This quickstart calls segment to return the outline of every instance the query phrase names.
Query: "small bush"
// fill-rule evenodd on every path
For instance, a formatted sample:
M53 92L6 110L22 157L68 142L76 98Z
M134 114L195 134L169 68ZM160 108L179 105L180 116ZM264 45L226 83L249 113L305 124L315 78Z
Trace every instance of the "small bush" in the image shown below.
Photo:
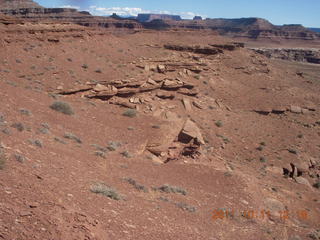
M120 142L110 141L108 144L107 149L110 151L116 151L120 146L121 148L121 143Z
M288 149L288 152L294 154L298 154L297 150L293 149Z
M61 139L57 137L55 137L54 140L62 144L66 144L66 142Z
M130 178L125 178L124 180L128 182L130 184L136 188L134 189L140 190L138 191L148 192L148 188L147 188L144 186L137 183L134 179Z
M127 151L123 151L125 152L121 152L121 156L122 155L127 158L132 158L133 157L131 153Z
M215 124L217 127L222 127L223 125L222 121L220 120L218 121L216 121Z
M95 153L95 156L97 156L105 159L106 158L106 154L104 152L100 151L95 151L94 155Z
M23 156L19 154L14 154L15 159L19 162L21 163L25 162L26 158Z
M34 140L30 139L27 141L31 144L40 148L42 148L43 145L41 140L36 140L38 139Z
M64 136L64 138L72 140L80 144L82 143L81 139L75 135L71 133L65 133Z
M137 113L137 111L133 109L129 109L127 110L121 115L132 118L135 117L136 117Z
M173 186L171 186L167 184L164 185L154 189L156 190L167 193L178 193L183 195L187 195L187 194L186 190L179 187Z
M81 67L84 69L88 69L88 65L87 64L83 64Z
M263 151L264 147L263 149L263 146L260 146L256 148L258 151Z
M28 116L31 116L31 112L29 110L25 109L21 109L19 110L21 114Z
M121 196L118 194L116 190L102 183L96 183L91 186L90 191L94 193L103 195L114 200L121 200Z
M108 151L108 149L97 144L92 144L91 146L95 148L96 150L100 152L107 153Z
M320 180L312 186L316 187L314 188L320 189Z
M23 124L21 123L15 123L11 125L11 127L16 129L21 132L25 130L25 128Z
M260 157L260 162L265 163L267 161L265 157Z
M7 159L5 155L2 151L0 147L0 170L3 170L5 166L6 162Z
M59 101L57 101L53 103L50 107L50 108L54 110L62 113L68 115L73 115L74 113L73 109L71 107L68 103Z
M185 211L191 212L195 212L196 210L196 208L185 203L179 202L180 203L175 203L176 206L181 209Z

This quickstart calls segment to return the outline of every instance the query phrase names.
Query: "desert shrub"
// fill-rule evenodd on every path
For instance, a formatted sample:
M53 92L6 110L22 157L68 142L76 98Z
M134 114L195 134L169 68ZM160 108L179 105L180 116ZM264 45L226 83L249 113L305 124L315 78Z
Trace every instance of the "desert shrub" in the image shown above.
M263 151L264 147L263 149L263 146L258 146L256 149L259 151Z
M222 127L223 126L223 122L220 120L219 120L215 122L215 125L218 127Z
M191 212L195 212L196 210L196 208L185 203L179 202L180 203L175 203L176 206L181 209L185 211Z
M60 101L57 101L53 103L50 107L50 108L54 110L62 113L68 115L73 115L74 113L73 109L71 107L68 103Z
M127 110L121 115L132 118L135 117L136 117L137 113L137 111L133 109L129 109Z
M6 157L0 145L0 170L3 170L5 166L7 158Z
M36 138L36 140L28 139L28 142L31 144L40 148L42 148L43 144L41 140L37 140Z
M114 141L110 141L108 144L107 149L110 151L115 151L120 147L121 147L122 144L119 142Z
M81 139L75 135L71 133L65 133L64 136L64 138L72 140L78 143L82 143Z
M260 162L265 163L267 161L265 157L260 157Z
M13 123L11 126L11 127L16 129L21 132L24 130L25 130L25 128L23 124L21 123Z
M61 143L62 144L66 144L66 142L61 139L57 137L56 137L53 139L57 142Z
M289 153L296 154L298 154L297 150L293 149L288 149Z
M124 180L128 182L130 184L136 188L134 189L140 190L138 191L148 192L148 188L144 186L137 183L134 179L130 178L125 178Z
M178 193L183 195L187 195L187 193L185 189L179 187L173 186L166 184L157 188L153 188L156 190L167 193Z
M121 196L118 194L116 190L108 186L103 183L96 183L91 186L90 191L94 193L103 195L114 200L121 200Z
M133 157L131 153L128 151L125 151L121 152L121 155L127 158L132 158Z
M106 156L105 152L99 151L95 151L94 155L95 153L95 157L96 156L103 158L106 158Z
M31 112L29 110L25 109L21 109L19 110L21 114L28 116L31 116Z
M318 180L318 182L313 185L315 188L320 189L320 180Z
M14 154L15 159L19 162L21 163L25 162L26 158L23 156L19 154Z

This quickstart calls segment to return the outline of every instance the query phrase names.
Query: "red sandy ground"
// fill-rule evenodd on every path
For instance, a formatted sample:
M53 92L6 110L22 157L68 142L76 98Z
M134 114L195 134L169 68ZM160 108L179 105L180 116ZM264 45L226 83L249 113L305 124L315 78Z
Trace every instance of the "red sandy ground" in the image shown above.
M213 240L236 239L309 239L308 234L318 229L320 220L319 190L311 186L316 180L305 174L310 186L297 183L292 179L283 177L283 168L290 164L309 163L310 159L320 162L320 126L313 123L320 120L320 95L319 66L307 64L295 64L267 59L245 49L240 49L215 56L199 56L210 70L183 77L196 85L200 92L196 99L204 105L203 109L193 108L192 112L186 112L181 102L182 96L177 94L173 100L163 100L155 97L155 92L145 93L140 96L153 98L150 104L166 110L170 108L183 118L192 118L200 128L206 141L201 151L201 156L195 159L186 157L163 164L155 163L141 153L147 141L158 129L151 127L162 121L140 108L136 117L130 118L123 116L124 108L99 100L89 100L78 94L56 97L71 104L75 114L70 116L59 113L48 108L55 100L52 95L60 85L66 90L88 82L130 78L143 79L160 77L164 74L148 72L138 68L134 62L144 64L156 59L177 59L181 61L194 61L191 54L166 50L162 46L167 43L190 44L223 43L230 41L208 32L162 32L144 31L132 33L89 29L71 25L18 25L1 26L0 39L0 112L5 118L0 130L9 129L10 134L0 133L0 140L7 158L4 169L0 171L0 239L56 239L209 239ZM312 104L317 110L306 114L292 113L261 115L252 110L295 105L303 107ZM116 189L124 198L118 201L91 192L90 187L97 182L102 182ZM107 146L109 141L121 142L122 146L114 152L108 152L105 158L98 157L92 144ZM178 186L186 190L187 194L163 193L151 189L165 184ZM217 209L233 210L236 215L232 218L214 219ZM123 179L131 178L148 188L148 192L139 191ZM63 138L67 131L81 138L82 144ZM21 123L29 129L20 132L9 126L15 123ZM177 202L196 208L191 212L178 207ZM44 134L39 131L43 123L49 124L49 132ZM30 144L29 139L42 141L42 148ZM241 212L251 210L256 214L252 217L241 216ZM119 153L127 150L135 156L126 158ZM15 154L25 156L25 162L16 161ZM31 116L20 114L21 108L31 111ZM302 70L306 72L302 78L295 73ZM257 150L261 142L266 143L262 151ZM262 215L262 210L270 211L271 216ZM221 128L214 124L219 120L224 124ZM66 144L55 141L55 137L62 139ZM60 39L56 44L47 39ZM178 71L169 76L179 77ZM288 149L296 150L297 154L290 153ZM271 72L263 73L267 67ZM87 70L81 67L87 63ZM214 101L219 99L220 107ZM265 158L265 162L260 161L261 156ZM302 212L308 216L298 215Z

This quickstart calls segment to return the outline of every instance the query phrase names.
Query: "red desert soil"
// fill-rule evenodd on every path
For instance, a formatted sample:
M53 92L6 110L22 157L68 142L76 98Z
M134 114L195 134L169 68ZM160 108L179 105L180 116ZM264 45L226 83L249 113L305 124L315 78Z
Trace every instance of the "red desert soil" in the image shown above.
M109 32L103 29L92 29L69 24L28 24L0 25L0 143L0 239L64 239L209 239L213 240L244 239L319 239L320 206L319 197L320 151L320 65L296 63L268 59L247 49L236 46L232 51L220 46L213 47L208 44L230 44L231 40L203 31L163 31ZM56 100L68 104L74 113L70 115L56 111L50 107ZM163 45L175 46L175 51Z

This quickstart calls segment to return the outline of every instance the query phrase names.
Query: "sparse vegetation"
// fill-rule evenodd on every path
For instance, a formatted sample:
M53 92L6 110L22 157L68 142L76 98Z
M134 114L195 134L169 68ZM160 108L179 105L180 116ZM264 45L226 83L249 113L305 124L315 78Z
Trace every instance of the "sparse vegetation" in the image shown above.
M68 115L73 115L74 113L73 109L71 107L68 103L59 101L57 101L53 103L50 107L50 108L54 110L62 113Z
M3 170L5 166L7 158L6 157L2 149L1 144L0 146L0 170Z
M181 209L185 211L192 212L196 212L196 208L185 203L181 202L177 203L175 203L176 206Z
M21 132L25 130L25 128L23 124L21 123L15 123L11 125L11 127L16 129Z
M61 139L57 137L55 137L54 140L62 144L66 144L66 142Z
M21 163L25 162L26 158L23 156L19 154L14 154L15 159L19 162Z
M298 154L297 150L293 149L288 149L288 152L294 154Z
M84 69L88 69L88 65L87 64L83 64L81 67Z
M262 147L261 145L256 148L258 151L263 151L264 150L263 145Z
M137 113L137 111L133 109L129 109L127 110L121 115L132 118L135 117L136 117Z
M130 178L125 178L124 180L128 182L130 184L136 188L134 189L140 190L138 191L148 192L148 188L144 186L137 183L134 179Z
M187 195L187 191L184 189L179 187L173 186L166 184L157 188L153 188L154 190L159 191L166 193L177 193L183 195Z
M96 156L103 158L106 158L106 156L105 152L99 151L95 151L94 155L95 153L95 157Z
M107 149L110 151L115 151L120 147L121 147L122 144L119 142L114 141L110 141L108 144Z
M260 162L265 163L267 161L265 157L260 157Z
M132 158L133 157L131 153L130 152L126 150L126 151L121 152L121 155L127 158Z
M38 147L41 148L43 147L43 144L41 140L37 140L36 138L36 140L28 139L28 142L33 145Z
M215 122L215 125L218 127L222 127L223 126L223 122L220 120L219 120Z
M31 116L31 112L29 110L25 109L21 109L19 110L21 114L28 116Z
M121 196L118 194L116 190L108 186L103 183L96 183L91 186L90 191L94 193L103 195L114 200L121 200Z
M80 144L82 143L82 140L78 137L75 135L71 133L65 133L64 136L64 138L72 140Z
M315 188L320 189L320 180L318 180L318 182L313 185Z
M105 147L103 147L97 144L92 144L91 146L95 148L96 150L101 152L106 153L108 152L108 149Z

